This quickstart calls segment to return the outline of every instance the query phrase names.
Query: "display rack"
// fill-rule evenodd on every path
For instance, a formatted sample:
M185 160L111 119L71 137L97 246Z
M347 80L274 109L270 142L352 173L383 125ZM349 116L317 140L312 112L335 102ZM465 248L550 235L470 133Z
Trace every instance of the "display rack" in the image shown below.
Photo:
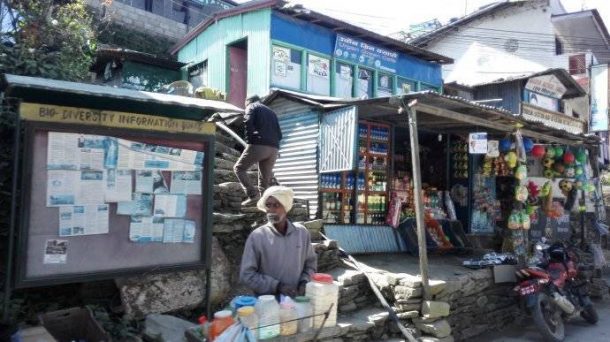
M388 199L387 195L390 163L390 126L361 120L358 127L358 160L357 171L326 173L320 176L321 207L322 217L326 223L345 224L368 224L379 225L384 224ZM357 210L353 216L355 204Z

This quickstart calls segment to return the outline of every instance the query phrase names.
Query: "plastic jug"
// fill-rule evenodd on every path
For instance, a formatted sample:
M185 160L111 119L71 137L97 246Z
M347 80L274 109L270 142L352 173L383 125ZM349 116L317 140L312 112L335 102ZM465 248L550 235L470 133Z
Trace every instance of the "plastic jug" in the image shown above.
M295 307L293 303L280 303L280 335L285 336L293 335L297 333L298 329L297 312Z
M229 310L223 310L215 313L214 315L214 319L209 328L209 340L213 341L225 330L234 323L232 316L232 312Z
M243 306L237 310L237 314L240 321L244 326L248 328L257 336L258 321L258 317L253 306Z
M299 333L307 332L312 329L313 323L313 317L312 319L313 312L309 297L303 296L299 296L295 298L297 314L297 318L299 319L298 328Z
M231 303L231 306L234 310L236 313L238 309L242 307L249 306L255 307L256 303L257 300L256 297L248 296L238 296L233 299Z
M328 318L324 324L324 327L331 327L336 325L339 287L334 283L331 274L316 273L312 276L312 280L306 284L306 296L310 298L311 303L315 317L313 317L313 325L314 329L320 328L324 319L324 313L330 309L332 303L332 308Z
M280 306L273 295L264 295L258 297L258 301L255 307L259 320L258 339L261 340L269 339L277 337L280 333L280 318L279 314Z

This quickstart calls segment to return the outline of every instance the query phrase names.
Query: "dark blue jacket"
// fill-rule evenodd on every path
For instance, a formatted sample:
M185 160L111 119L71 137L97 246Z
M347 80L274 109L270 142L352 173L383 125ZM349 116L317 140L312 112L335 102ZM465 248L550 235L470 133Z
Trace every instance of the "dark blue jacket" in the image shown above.
M246 107L244 116L245 120L246 142L252 145L265 145L279 148L279 142L282 138L281 130L275 112L268 107L259 102L255 102Z

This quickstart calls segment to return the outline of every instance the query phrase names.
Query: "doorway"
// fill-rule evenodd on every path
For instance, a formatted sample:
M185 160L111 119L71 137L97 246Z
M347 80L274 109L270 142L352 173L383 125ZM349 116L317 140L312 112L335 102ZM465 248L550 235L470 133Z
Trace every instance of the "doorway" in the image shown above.
M243 108L247 93L247 39L243 39L228 46L228 63L229 67L228 76L228 102L238 107Z

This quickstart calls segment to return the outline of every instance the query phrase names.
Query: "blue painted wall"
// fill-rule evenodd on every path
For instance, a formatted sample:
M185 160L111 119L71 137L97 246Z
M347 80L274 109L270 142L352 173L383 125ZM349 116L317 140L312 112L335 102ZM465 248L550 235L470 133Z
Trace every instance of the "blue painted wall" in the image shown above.
M336 33L329 29L294 18L285 15L274 11L271 17L271 39L291 44L324 54L332 56L334 49L336 37ZM439 87L442 87L442 75L441 66L437 64L424 61L403 53L399 53L397 68L397 75L410 79L422 82ZM363 37L357 39L365 40Z

